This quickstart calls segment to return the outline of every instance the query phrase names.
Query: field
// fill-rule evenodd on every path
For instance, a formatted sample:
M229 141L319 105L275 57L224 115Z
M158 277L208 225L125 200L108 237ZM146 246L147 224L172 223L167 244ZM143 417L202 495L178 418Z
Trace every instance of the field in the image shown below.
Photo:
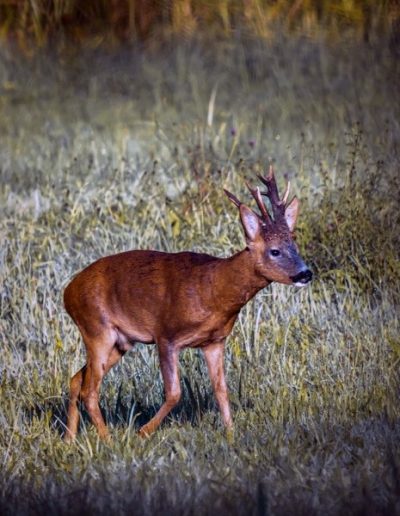
M4 46L0 54L0 240L0 334L2 354L0 365L0 513L5 514L196 514L264 515L295 514L400 514L400 411L399 400L400 334L399 187L400 153L399 58L384 36L363 43L346 35L339 41L279 34L273 39L222 38L215 43L198 37L184 43L170 42L161 50L84 50L80 55L39 52L32 58L19 57ZM297 239L303 256L316 275L311 287L302 289L273 284L244 308L226 346L226 369L235 421L234 441L225 436L200 351L185 351L181 358L182 401L156 434L145 441L136 436L137 428L154 414L164 398L155 347L138 344L105 379L100 404L112 434L112 443L100 442L84 411L78 438L70 447L62 443L70 378L84 363L84 350L77 331L62 307L62 290L74 274L98 257L129 249L194 250L227 257L245 245L237 212L223 194L223 186L253 205L244 180L256 185L256 172L263 172L272 160L281 186L288 177L302 204Z

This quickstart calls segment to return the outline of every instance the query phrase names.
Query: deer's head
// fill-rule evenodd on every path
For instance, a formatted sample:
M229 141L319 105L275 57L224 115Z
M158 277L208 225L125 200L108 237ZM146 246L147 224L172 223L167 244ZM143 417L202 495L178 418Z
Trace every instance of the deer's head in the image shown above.
M259 176L260 180L266 185L267 191L261 193L258 187L254 189L247 185L250 191L255 199L260 210L259 215L240 201L232 194L225 189L225 192L229 199L239 208L241 221L245 231L247 246L253 259L256 273L268 280L286 284L293 284L297 286L304 286L312 280L312 273L305 264L299 254L297 246L293 238L293 233L299 210L299 200L295 197L288 203L290 182L288 183L285 193L281 199L278 192L272 165L266 177ZM268 210L262 199L263 194L269 199L272 214Z

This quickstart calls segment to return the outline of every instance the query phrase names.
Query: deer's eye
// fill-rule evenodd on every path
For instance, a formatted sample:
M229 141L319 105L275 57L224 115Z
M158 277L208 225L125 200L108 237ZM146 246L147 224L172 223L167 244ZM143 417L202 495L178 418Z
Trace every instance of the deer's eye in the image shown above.
M277 249L274 249L270 250L270 255L274 257L276 257L280 255L282 253Z

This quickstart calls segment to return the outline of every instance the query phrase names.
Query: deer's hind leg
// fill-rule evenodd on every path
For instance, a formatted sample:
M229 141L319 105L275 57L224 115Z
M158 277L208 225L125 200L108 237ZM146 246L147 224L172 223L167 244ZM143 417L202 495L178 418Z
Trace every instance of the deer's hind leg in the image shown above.
M108 432L98 404L100 388L102 380L105 375L121 358L126 353L117 346L115 331L109 330L95 337L83 336L87 351L87 362L83 368L75 374L71 380L70 389L70 398L67 422L67 429L64 438L66 442L72 441L76 435L79 421L79 416L78 401L80 397L83 401L91 419L97 430L101 438L107 438Z
M64 441L68 443L72 441L75 437L77 432L79 421L79 415L78 402L80 395L83 379L87 365L85 364L72 378L70 384L70 396L68 409L67 422L67 426L66 431L64 435Z

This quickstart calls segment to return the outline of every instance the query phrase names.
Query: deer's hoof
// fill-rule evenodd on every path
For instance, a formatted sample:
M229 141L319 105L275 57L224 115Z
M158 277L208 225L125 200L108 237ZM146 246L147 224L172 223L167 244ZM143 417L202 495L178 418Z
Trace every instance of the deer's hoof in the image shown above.
M153 430L147 425L143 425L139 430L138 435L142 438L148 438L153 432Z
M75 435L71 433L67 430L63 437L63 442L68 445L72 444L75 440Z
M225 432L227 442L230 444L234 444L235 438L235 434L234 429L232 426L231 428L227 428Z
M99 437L101 441L107 444L110 444L112 441L110 434L108 432L104 434L99 434Z

